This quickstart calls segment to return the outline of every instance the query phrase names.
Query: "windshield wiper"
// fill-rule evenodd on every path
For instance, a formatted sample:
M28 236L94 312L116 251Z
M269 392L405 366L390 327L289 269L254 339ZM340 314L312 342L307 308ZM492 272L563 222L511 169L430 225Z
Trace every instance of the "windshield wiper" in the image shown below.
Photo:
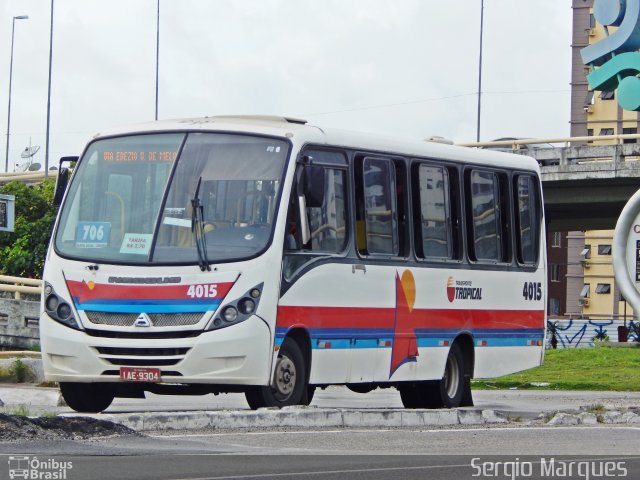
M191 228L195 243L198 256L198 263L201 271L209 271L211 270L208 259L207 252L207 248L204 229L204 221L203 206L201 203L199 196L199 192L202 180L200 176L194 196L191 200L192 209Z

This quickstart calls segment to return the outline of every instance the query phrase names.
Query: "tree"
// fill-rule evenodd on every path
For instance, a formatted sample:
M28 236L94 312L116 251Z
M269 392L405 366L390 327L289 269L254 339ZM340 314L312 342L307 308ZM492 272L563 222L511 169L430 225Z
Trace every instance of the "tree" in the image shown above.
M0 270L1 274L33 278L41 278L45 258L58 208L53 205L53 195L55 184L53 179L48 179L39 184L30 186L18 181L10 182L0 188L0 194L15 195L15 232L0 232Z

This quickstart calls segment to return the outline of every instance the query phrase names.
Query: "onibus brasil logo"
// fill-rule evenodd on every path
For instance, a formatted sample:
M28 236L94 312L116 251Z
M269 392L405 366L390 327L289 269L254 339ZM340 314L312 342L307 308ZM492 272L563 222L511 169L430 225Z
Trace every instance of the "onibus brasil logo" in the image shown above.
M10 456L8 460L9 472L9 478L12 480L16 479L37 480L67 480L67 471L73 468L72 461L59 461L53 458L39 459L38 457L20 456Z

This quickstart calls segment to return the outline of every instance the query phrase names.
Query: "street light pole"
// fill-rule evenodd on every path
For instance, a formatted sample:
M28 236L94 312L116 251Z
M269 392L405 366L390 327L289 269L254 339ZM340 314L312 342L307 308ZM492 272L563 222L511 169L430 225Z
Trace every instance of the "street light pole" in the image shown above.
M155 120L158 121L158 109L159 71L159 57L160 35L159 31L160 23L160 0L157 0L156 39L156 65L155 88Z
M54 0L51 0L50 27L49 61L48 74L48 84L47 103L46 126L45 156L45 165L44 169L46 178L48 176L49 166L49 155L50 133L51 100L51 90L52 68L52 57L53 35L54 5Z
M482 81L482 65L483 43L483 34L484 12L484 0L481 0L480 31L479 54L478 82L477 109L477 130L476 141L480 143L481 110Z
M6 151L5 170L8 174L9 155L10 135L11 104L12 81L13 59L14 44L15 22L17 20L27 19L30 18L26 15L21 15L19 16L14 16L12 24L11 51L10 56L9 87L8 102L8 117L7 122L6 145Z

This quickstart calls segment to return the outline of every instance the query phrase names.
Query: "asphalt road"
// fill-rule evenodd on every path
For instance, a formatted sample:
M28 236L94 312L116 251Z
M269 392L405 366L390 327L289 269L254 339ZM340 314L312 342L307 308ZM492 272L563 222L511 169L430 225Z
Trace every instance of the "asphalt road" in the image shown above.
M486 462L512 462L512 466L531 463L531 474L517 478L586 478L577 471L579 462L586 468L601 468L605 461L621 475L626 468L626 478L640 478L640 428L598 426L586 427L462 428L453 429L395 430L268 431L247 433L198 434L177 434L143 437L122 437L80 442L71 441L0 444L0 453L26 456L44 461L72 462L72 468L67 471L66 479L101 480L130 479L153 480L270 478L341 479L347 478L378 479L405 479L420 478L457 479L472 478L479 471L472 467L472 458L476 467ZM574 472L569 475L565 468L553 476L541 475L541 463L543 458L547 469L553 457L556 469L568 462L574 462ZM0 456L0 478L8 478L9 459L7 455ZM492 475L491 478L513 478L509 475Z

